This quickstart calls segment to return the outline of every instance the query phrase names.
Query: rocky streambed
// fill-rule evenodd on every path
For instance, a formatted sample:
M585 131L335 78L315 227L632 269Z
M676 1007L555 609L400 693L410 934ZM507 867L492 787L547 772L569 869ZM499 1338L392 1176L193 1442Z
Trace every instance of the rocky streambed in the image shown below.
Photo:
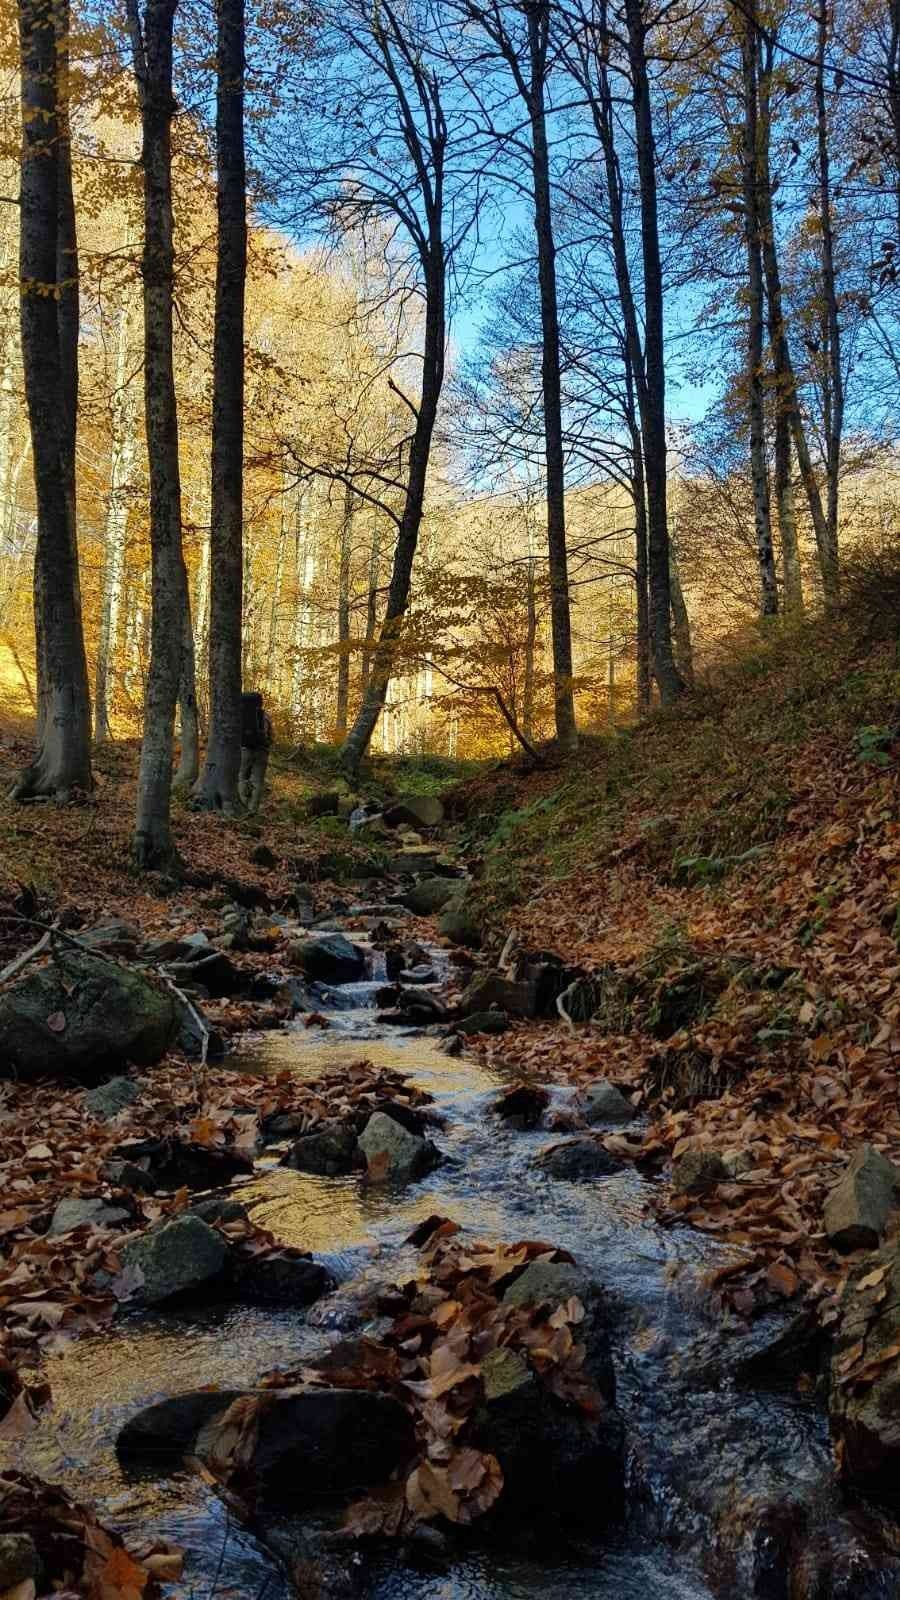
M289 1127L227 1191L284 1246L310 1252L321 1276L314 1304L192 1303L135 1311L47 1360L55 1407L27 1439L3 1445L3 1464L37 1472L96 1504L103 1520L127 1537L159 1533L186 1548L185 1594L211 1596L361 1595L380 1600L511 1600L592 1596L686 1600L722 1595L782 1600L874 1600L900 1593L900 1569L891 1524L836 1489L827 1422L814 1382L814 1343L785 1316L762 1319L750 1329L723 1325L708 1286L733 1257L686 1227L661 1228L654 1219L650 1183L627 1165L586 1165L576 1137L548 1158L554 1120L572 1110L570 1091L551 1091L535 1106L509 1105L510 1079L462 1053L450 1055L431 1023L449 979L445 950L423 947L393 996L377 901L365 910L374 939L350 933L356 957L345 957L342 926L316 929L350 965L316 995L325 1028L305 1018L247 1041L229 1061L233 1068L313 1080L367 1058L429 1097L427 1128L381 1113L395 1130L367 1126L356 1142L368 1159L368 1174L352 1148L303 1150ZM604 1368L612 1361L620 1433L615 1481L599 1455L559 1441L564 1398L548 1424L535 1425L528 1392L501 1449L517 1462L519 1513L455 1529L438 1520L413 1537L356 1544L333 1537L348 1486L321 1481L323 1506L304 1488L299 1508L277 1492L248 1515L206 1473L166 1455L150 1427L148 1449L120 1450L148 1407L205 1389L204 1416L216 1412L209 1390L245 1395L264 1374L310 1366L350 1340L386 1332L379 1293L421 1271L422 1243L435 1218L452 1219L462 1240L543 1241L574 1259L578 1291L597 1327ZM365 1481L365 1453L390 1444L391 1417L348 1413L346 1396L321 1412L323 1436L340 1429ZM313 1441L304 1460L291 1458L289 1479L310 1478ZM601 1098L588 1119L599 1126L618 1109ZM184 1432L179 1441L194 1455L203 1418ZM812 1364L806 1390L795 1381L804 1361Z

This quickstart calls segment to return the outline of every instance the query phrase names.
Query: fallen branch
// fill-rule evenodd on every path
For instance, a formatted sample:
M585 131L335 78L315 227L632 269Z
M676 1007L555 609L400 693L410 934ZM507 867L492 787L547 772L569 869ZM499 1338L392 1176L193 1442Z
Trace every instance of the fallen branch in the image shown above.
M15 958L0 971L0 984L15 976L50 945L53 932L50 928L35 945Z

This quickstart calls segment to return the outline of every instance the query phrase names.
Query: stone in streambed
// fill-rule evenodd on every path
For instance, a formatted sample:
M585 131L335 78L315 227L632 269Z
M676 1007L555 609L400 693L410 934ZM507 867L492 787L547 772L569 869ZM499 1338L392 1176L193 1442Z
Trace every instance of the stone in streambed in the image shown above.
M150 1065L161 1058L171 1041L178 1025L173 995L154 986L141 973L85 952L60 948L47 966L31 971L5 991L0 1000L0 1076L14 1074L22 1079L54 1073L95 1079L124 1064Z
M674 1192L682 1194L706 1192L722 1182L729 1182L731 1175L720 1153L711 1149L702 1148L685 1150L672 1164L672 1185Z
M283 1159L283 1164L296 1170L326 1176L335 1176L351 1172L357 1164L357 1140L353 1129L336 1124L326 1126L306 1134L297 1140Z
M534 1165L553 1178L575 1182L586 1181L613 1176L622 1170L622 1161L610 1154L598 1140L588 1135L554 1144L542 1151L535 1159Z
M524 1084L517 1084L506 1091L493 1103L491 1108L500 1118L516 1128L525 1130L538 1127L544 1112L550 1104L550 1095L546 1088L540 1086Z
M895 1243L865 1257L847 1281L841 1300L840 1316L831 1363L830 1416L832 1434L839 1446L840 1471L845 1479L875 1499L897 1505L900 1501L900 1247Z
M459 892L459 886L457 882L442 876L424 877L403 894L400 903L417 916L429 916L440 912Z
M197 1217L188 1214L143 1234L127 1243L122 1252L123 1269L134 1277L135 1288L128 1304L149 1306L204 1294L222 1281L228 1256L228 1247L221 1234Z
M410 1131L385 1113L376 1111L369 1119L357 1143L366 1160L368 1174L371 1179L390 1181L409 1181L426 1175L440 1162L440 1155L433 1143Z
M226 1184L236 1177L253 1174L253 1161L249 1155L232 1147L211 1146L173 1137L157 1139L129 1140L119 1145L112 1157L144 1169L153 1189L176 1190L183 1187L191 1189L212 1188Z
M244 1303L256 1305L273 1305L291 1308L308 1306L335 1288L334 1279L324 1266L307 1255L287 1248L257 1255L238 1246L232 1252L229 1266L230 1288L235 1298Z
M826 1200L824 1214L825 1230L830 1243L841 1252L876 1248L882 1238L900 1181L900 1172L883 1156L869 1144L864 1144L853 1153L845 1175L831 1190Z
M608 1080L600 1080L588 1086L578 1103L583 1106L586 1119L590 1124L607 1123L628 1123L635 1118L635 1109L629 1100Z
M471 1014L454 1024L454 1031L459 1034L467 1035L488 1034L501 1034L508 1030L510 1025L508 1017L502 1011L485 1011Z
M391 828L407 825L414 828L437 826L444 818L444 807L439 798L431 795L407 795L399 798L384 811L384 820Z
M364 978L366 971L366 960L365 953L339 932L319 935L298 942L291 946L290 953L292 959L309 978L328 983L352 982Z
M131 1220L131 1212L124 1207L116 1205L99 1198L71 1198L60 1201L54 1210L48 1231L48 1236L54 1237L66 1234L79 1227L88 1226L106 1228Z
M477 974L467 986L459 1002L459 1015L465 1017L488 1011L496 1007L508 1015L523 1018L532 1018L539 1014L538 984L532 979L516 980L510 979L495 971L486 971Z
M242 994L247 986L247 976L223 950L213 949L206 953L201 953L198 959L173 962L167 968L173 981L180 987L187 990L199 985L204 992L215 998L223 998Z
M438 920L438 932L455 945L472 950L480 950L482 942L482 934L480 926L473 913L467 909L466 898L464 893L446 905Z
M160 1466L177 1466L183 1457L194 1453L197 1439L202 1429L216 1417L221 1416L243 1392L235 1390L203 1390L178 1394L145 1408L130 1419L121 1430L116 1443L117 1454L126 1459L147 1457Z
M104 1119L114 1118L137 1101L141 1092L138 1086L129 1079L119 1076L85 1093L84 1100L86 1108L96 1117Z

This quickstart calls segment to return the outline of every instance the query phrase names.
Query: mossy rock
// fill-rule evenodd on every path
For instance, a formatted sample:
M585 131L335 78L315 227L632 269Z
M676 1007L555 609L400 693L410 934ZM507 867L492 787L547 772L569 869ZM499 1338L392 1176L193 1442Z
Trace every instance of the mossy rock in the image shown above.
M172 993L155 987L141 972L75 949L57 950L48 965L31 971L0 996L0 1076L14 1071L20 1077L56 1074L95 1079L129 1062L143 1067L160 1060L174 1036L180 1019Z

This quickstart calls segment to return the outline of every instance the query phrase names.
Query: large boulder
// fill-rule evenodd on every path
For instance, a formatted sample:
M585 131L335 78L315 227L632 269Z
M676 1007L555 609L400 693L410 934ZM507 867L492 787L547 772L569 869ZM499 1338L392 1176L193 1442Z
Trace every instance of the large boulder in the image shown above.
M703 1193L709 1191L719 1183L731 1181L732 1175L722 1156L717 1150L700 1147L686 1150L674 1160L672 1170L672 1186L675 1192L680 1194Z
M150 1306L197 1296L210 1289L222 1279L228 1258L228 1247L221 1234L198 1217L187 1214L128 1241L122 1251L123 1269L134 1285L130 1304Z
M382 1112L375 1112L369 1119L357 1142L366 1160L368 1175L372 1180L395 1181L407 1181L423 1177L439 1163L440 1155L433 1143L407 1129L392 1117Z
M49 1073L96 1078L123 1064L149 1065L162 1058L176 1030L176 1010L172 994L156 987L141 973L79 950L59 949L47 965L31 971L0 996L0 1075L14 1074L26 1078Z
M440 799L432 795L407 795L399 798L384 811L384 821L391 827L406 825L413 828L438 826L444 818L444 808Z
M174 982L180 987L186 989L198 986L215 999L241 994L247 988L248 977L223 950L210 949L193 959L170 963L168 970Z
M251 1175L254 1170L252 1156L233 1147L207 1145L175 1137L126 1140L112 1152L110 1159L138 1167L145 1172L152 1188L172 1191L185 1187L192 1189L210 1188L230 1183L235 1177Z
M55 1207L47 1234L52 1237L63 1235L83 1226L108 1228L130 1220L131 1212L123 1206L113 1204L101 1198L72 1198L61 1200Z
M466 1035L489 1034L500 1034L506 1032L510 1027L509 1019L503 1011L479 1011L460 1020L454 1024L454 1033Z
M256 1305L273 1305L291 1308L308 1306L334 1288L334 1279L324 1266L301 1252L287 1248L262 1254L237 1247L232 1253L230 1263L230 1282L234 1297L245 1303Z
M622 1161L609 1153L598 1139L590 1136L582 1136L553 1144L541 1152L535 1159L534 1166L553 1178L575 1182L589 1181L615 1175L622 1170Z
M579 1099L579 1108L583 1110L586 1119L589 1124L621 1124L631 1122L635 1116L634 1106L616 1086L607 1080L599 1080L589 1085Z
M352 1171L357 1162L357 1140L353 1129L336 1123L325 1125L298 1138L284 1158L283 1164L298 1171L327 1176L343 1175Z
M538 1013L538 990L536 982L529 978L520 981L508 978L496 971L485 971L475 975L467 986L460 1000L458 1010L460 1016L464 1017L498 1008L508 1015L523 1018L534 1018Z
M218 1464L227 1460L237 1427L246 1426L248 1411L255 1411L241 1458L241 1479L252 1486L258 1505L301 1508L360 1492L384 1481L416 1454L415 1428L408 1412L394 1398L357 1389L311 1389L255 1390L245 1394L200 1392L180 1395L149 1408L131 1420L119 1436L118 1451L129 1458L144 1456L156 1463L168 1461L174 1466L185 1453Z
M354 982L364 978L366 971L366 957L363 951L340 933L324 933L298 942L291 947L291 958L310 979L330 983Z
M859 1249L874 1249L881 1241L900 1181L900 1171L870 1145L864 1144L853 1152L845 1175L830 1191L825 1204L825 1230L830 1243L837 1249L846 1252Z
M446 904L438 920L438 933L455 945L472 950L480 950L482 942L482 932L480 924L470 907L465 894L460 894Z
M417 916L431 916L442 911L459 894L459 885L451 879L441 876L425 877L402 894L400 903Z
M845 1286L831 1366L830 1415L842 1473L850 1482L877 1499L900 1503L900 1245L895 1243L865 1257Z

